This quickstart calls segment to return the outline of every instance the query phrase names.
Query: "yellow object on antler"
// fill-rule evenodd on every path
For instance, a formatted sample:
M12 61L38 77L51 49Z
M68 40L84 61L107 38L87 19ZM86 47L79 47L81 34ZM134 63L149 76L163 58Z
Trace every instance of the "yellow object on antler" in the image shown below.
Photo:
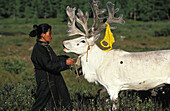
M108 51L112 49L112 45L115 42L114 36L113 36L113 33L111 32L110 27L108 23L105 23L107 25L106 31L105 31L105 36L104 39L100 43L104 47L109 48L109 49L106 49L105 51ZM106 42L107 43L107 45L104 45L103 42ZM110 48L109 47L110 47Z

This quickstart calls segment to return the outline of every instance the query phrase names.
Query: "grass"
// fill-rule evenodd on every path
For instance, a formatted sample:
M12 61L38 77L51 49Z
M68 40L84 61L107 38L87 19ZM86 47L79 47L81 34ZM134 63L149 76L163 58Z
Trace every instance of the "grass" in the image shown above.
M51 45L55 52L59 55L67 55L75 59L76 55L74 54L67 54L63 51L62 46L62 41L69 39L66 32L67 28L67 23L62 21L61 19L38 19L36 23L32 20L28 20L26 24L24 19L18 19L17 22L12 19L2 19L1 17L0 22L0 81L1 89L0 93L0 97L2 104L0 105L0 109L10 106L14 109L20 109L19 106L21 101L23 102L26 108L30 108L34 100L33 94L35 91L35 81L33 69L33 65L30 59L31 54L34 43L35 45L36 38L30 38L28 35L32 28L33 24L47 23L51 24L53 28L52 30L53 38ZM126 24L122 25L115 25L119 28L113 31L116 41L112 48L118 49L122 49L128 51L146 51L159 50L170 49L170 35L165 36L161 36L162 29L166 29L169 30L170 26L170 21L150 22L140 22L136 21L126 20ZM102 88L101 86L92 83L88 83L82 76L78 79L76 79L76 75L71 72L72 71L67 70L67 71L62 72L62 74L68 87L74 106L74 108L78 110L78 106L82 110L84 107L84 110L95 110L96 106L98 110L106 110L110 108L110 102L107 103L106 100L109 98L107 93L103 94L100 99L96 97L98 90ZM132 92L123 92L123 98L120 97L121 104L122 108L119 110L134 110L135 108L139 110L150 110L153 108L152 105L153 104L150 98L142 100L139 95L132 94ZM8 59L12 60L16 59L25 64L23 70L17 74L16 74L5 69L3 65L4 61L8 60ZM10 103L16 99L14 96L22 92L22 96L29 101L26 102L21 99L18 99L19 102L15 101L16 106L6 104ZM104 31L102 31L100 39L95 43L102 49L103 49L99 43L103 39ZM160 34L160 36L155 36L155 31L158 31ZM162 110L161 107L157 107L158 109ZM11 89L10 92L5 89ZM26 92L21 91L21 89L25 90ZM121 38L122 35L126 38ZM19 89L15 89L16 86ZM8 94L4 94L5 91ZM167 31L163 33L168 33ZM21 98L20 95L18 98ZM127 99L131 98L131 100Z

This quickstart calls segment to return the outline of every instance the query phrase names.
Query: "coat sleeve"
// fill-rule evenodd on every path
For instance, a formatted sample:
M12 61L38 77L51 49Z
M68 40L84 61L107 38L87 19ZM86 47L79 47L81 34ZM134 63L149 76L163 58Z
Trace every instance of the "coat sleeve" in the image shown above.
M55 61L51 60L50 54L49 53L47 49L48 48L46 48L43 46L39 46L39 50L37 52L37 61L40 66L42 69L47 71L51 73L57 73L61 71L65 70L69 68L70 67L66 65L66 58L59 58L59 61Z

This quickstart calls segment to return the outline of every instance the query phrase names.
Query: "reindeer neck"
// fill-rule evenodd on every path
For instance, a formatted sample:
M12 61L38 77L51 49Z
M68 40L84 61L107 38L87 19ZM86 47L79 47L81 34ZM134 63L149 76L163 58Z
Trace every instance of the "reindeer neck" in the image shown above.
M100 55L104 53L104 51L99 48L95 43L93 46L90 46L89 53L94 54L99 54Z
M102 62L103 59L105 54L105 51L102 51L96 44L92 46L90 46L90 48L87 53L86 53L81 56L81 60L83 64L94 64L92 65L100 64L96 62ZM88 61L85 60L88 59Z

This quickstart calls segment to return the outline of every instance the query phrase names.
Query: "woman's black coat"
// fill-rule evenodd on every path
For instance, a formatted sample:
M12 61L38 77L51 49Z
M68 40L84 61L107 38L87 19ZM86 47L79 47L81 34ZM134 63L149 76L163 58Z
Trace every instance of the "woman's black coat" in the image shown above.
M33 50L32 54L31 59L34 65L35 69L35 73L37 85L36 98L36 100L32 108L33 111L42 110L48 105L46 104L52 104L49 106L58 107L56 108L66 107L70 107L71 103L70 100L70 96L67 88L63 78L60 72L69 68L70 67L66 65L66 58L67 60L68 56L57 56L52 49L48 44L48 43L40 41L37 40L37 42L34 47Z

